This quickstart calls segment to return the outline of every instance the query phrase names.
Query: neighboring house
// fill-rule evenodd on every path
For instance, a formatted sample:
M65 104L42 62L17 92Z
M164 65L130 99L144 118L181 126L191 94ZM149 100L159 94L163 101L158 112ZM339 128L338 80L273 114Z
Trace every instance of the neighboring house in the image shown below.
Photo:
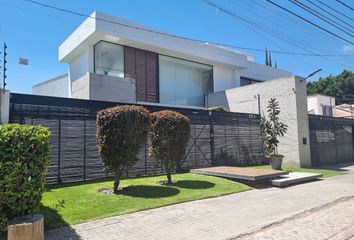
M67 73L39 83L32 86L32 93L35 95L51 96L60 97L68 97L70 96L69 91L69 78Z
M308 111L309 114L321 115L326 116L335 116L334 110L335 106L335 98L333 97L328 96L319 94L314 94L316 95L311 95L307 97Z
M354 119L354 104L343 104L335 106L334 112L336 117L341 117Z
M260 82L292 76L290 72L255 63L252 56L224 47L185 39L149 28L98 12L94 12L59 46L59 61L67 63L69 67L68 89L54 88L61 92L69 91L69 97L97 100L146 103L178 106L201 107L208 107L207 95L212 93ZM51 90L49 94L57 95ZM46 87L51 88L48 83Z

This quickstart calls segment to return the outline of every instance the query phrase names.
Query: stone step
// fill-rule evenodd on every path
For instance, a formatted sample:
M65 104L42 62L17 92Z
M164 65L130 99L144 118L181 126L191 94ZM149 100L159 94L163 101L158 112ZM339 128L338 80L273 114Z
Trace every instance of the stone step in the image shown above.
M289 174L281 176L280 178L272 180L271 182L273 186L280 187L285 187L291 185L302 183L315 180L323 176L321 175L323 174L313 173L293 172L289 172Z

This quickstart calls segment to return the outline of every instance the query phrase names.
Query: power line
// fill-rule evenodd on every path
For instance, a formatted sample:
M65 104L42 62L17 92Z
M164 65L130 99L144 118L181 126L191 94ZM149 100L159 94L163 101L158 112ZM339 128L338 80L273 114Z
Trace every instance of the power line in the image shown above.
M270 16L269 17L267 22L273 22L272 27L278 24L282 25L281 28L282 31L285 31L288 37L294 36L294 39L298 40L300 39L305 42L303 45L307 46L313 49L311 46L318 47L325 49L324 51L329 51L327 50L338 48L338 39L333 37L333 36L321 31L318 31L318 29L311 25L303 24L302 20L292 15L288 14L282 10L274 6L271 6L264 2L258 1L251 1L247 2L247 6L249 6L249 3L255 4L262 8L266 8L271 11L267 11L268 13L272 12L276 15ZM246 12L250 12L254 8L252 5L250 10L249 8ZM307 37L311 34L314 34L315 36L311 38ZM327 46L323 46L326 40L329 45ZM284 21L284 17L289 19L291 21ZM295 33L295 29L299 29L299 33ZM300 34L307 36L299 38ZM307 33L303 30L308 30L309 32ZM251 15L257 15L257 12ZM333 43L336 46L332 46ZM263 19L263 16L260 17ZM237 2L240 3L240 1Z
M308 51L314 53L310 50L305 49L302 45L297 44L296 42L290 41L284 37L283 36L283 35L273 31L273 30L251 21L239 16L235 13L230 10L227 9L208 0L202 0L203 2L220 10L231 16L237 20L243 22L245 22L250 25L254 26L259 29L271 35L276 35L282 40L306 51ZM351 69L352 67L330 59L325 58L327 57L321 57L328 60L331 62L335 62L347 68ZM262 35L255 32L259 35L266 40L271 42L271 41ZM318 68L320 67L316 66L314 67ZM311 65L315 66L312 64L311 64Z
M337 2L348 8L353 11L354 11L354 8L348 5L340 0L336 0Z
M57 7L46 4L31 0L24 0L24 1L44 7L67 13L73 14L79 16L93 19L109 23L123 26L135 29L158 34L162 35L196 42L205 43L227 47L245 50L260 52L264 52L264 49L260 49L247 47L238 46L229 44L225 44L214 42L206 41L198 39L180 36L168 33L147 29L141 27L135 26L130 25L102 18L93 17L93 16ZM306 53L294 52L284 51L270 50L271 52L279 54L292 55L306 56L323 57L353 57L354 55L344 54L328 54Z
M354 27L352 25L339 18L330 12L323 8L317 4L315 3L310 0L305 0L316 7L320 9L331 16L339 21L340 21L350 27Z
M320 29L346 42L352 44L350 45L354 45L354 43L349 40L346 39L324 28L315 23L311 22L313 21L308 20L305 18L295 13L280 5L270 0L265 0L268 2L273 5L278 7L283 10L295 16L312 25L315 26Z
M45 13L37 11L30 9L25 8L13 5L2 2L0 2L0 4L8 7L18 9L29 12L45 16L53 18L55 18L63 20L70 22L74 22L76 23L79 22L71 19L69 19L54 15L52 15Z
M331 22L331 21L335 22L324 15L302 3L297 0L288 0L292 3L304 10L315 16L324 21L332 26L349 35L353 37L354 35L348 32L337 26ZM352 30L347 28L348 27L343 26L340 24L336 22L335 23L349 31L353 32Z
M241 20L245 20L242 18L241 18L234 13L226 9L211 2L207 0L202 0L206 3L218 9L219 9L232 17L239 21ZM308 61L296 55L292 55L296 58L316 68L320 68L319 67ZM267 41L273 43L271 44L278 45L266 37L259 33L255 31L251 28L251 30L261 37ZM251 25L255 26L263 31L267 32L269 34L273 35L271 32L264 30L264 28L260 28L258 24L252 22L246 21L247 24L254 23ZM286 39L281 39L284 41L286 41ZM242 22L241 23L242 25Z
M286 13L279 9L262 2L258 1L247 1L245 5L240 3L244 1L233 1L229 0L229 2L236 6L238 14L245 13L250 13L249 15L256 18L258 16L261 20L263 25L269 25L269 28L273 30L277 30L276 26L279 26L279 32L284 33L284 37L293 41L293 42L297 42L301 39L301 45L316 52L314 49L325 49L316 51L319 52L326 52L336 48L338 43L332 43L337 45L335 46L324 46L326 38L331 38L333 37L321 31L320 32L311 25L304 25L301 20L293 16ZM267 8L267 22L263 21L264 15L260 15L258 11L254 11L257 7L261 7L262 9ZM316 36L312 38L307 37L315 31ZM300 37L300 34L306 35L306 37ZM310 30L309 34L303 30ZM275 41L270 41L273 46ZM301 21L301 24L297 24L298 21ZM290 21L285 21L288 17ZM324 36L320 37L319 33ZM279 45L278 48L283 49ZM258 5L253 7L253 4ZM270 14L275 13L275 16ZM297 33L296 28L298 31Z
M352 21L354 21L354 19L348 16L341 12L330 6L325 3L324 3L320 0L315 0L318 2L324 6L325 6L335 12L348 19Z

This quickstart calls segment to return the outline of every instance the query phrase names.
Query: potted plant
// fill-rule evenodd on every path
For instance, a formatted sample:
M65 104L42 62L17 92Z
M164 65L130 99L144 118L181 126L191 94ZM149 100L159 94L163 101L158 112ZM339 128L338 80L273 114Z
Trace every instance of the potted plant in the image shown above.
M288 126L279 120L280 109L278 101L274 98L271 98L268 103L267 110L268 115L268 119L262 116L261 125L263 132L263 136L262 138L264 146L266 157L268 157L273 170L280 170L282 165L282 161L284 156L278 153L278 146L279 140L277 138L282 137L286 134Z

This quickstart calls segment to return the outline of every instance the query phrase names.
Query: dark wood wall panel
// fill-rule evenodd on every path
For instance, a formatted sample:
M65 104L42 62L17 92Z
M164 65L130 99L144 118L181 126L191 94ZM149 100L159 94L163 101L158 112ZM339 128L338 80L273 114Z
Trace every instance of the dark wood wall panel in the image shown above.
M124 67L125 77L130 78L136 79L135 64L135 49L133 48L128 47L124 47Z
M148 52L146 54L146 61L147 77L146 82L147 80L147 101L150 102L158 102L158 56L156 53Z
M137 96L137 100L140 101L147 101L147 96L146 98L147 92L147 88L146 90L147 85L146 76L147 76L146 71L146 52L142 50L136 49L136 77L137 83L136 81Z
M125 71L125 77L129 77L136 80L136 92L138 101L155 102L159 102L158 93L158 54L156 53L150 52L143 50L125 46L125 61L124 65Z

